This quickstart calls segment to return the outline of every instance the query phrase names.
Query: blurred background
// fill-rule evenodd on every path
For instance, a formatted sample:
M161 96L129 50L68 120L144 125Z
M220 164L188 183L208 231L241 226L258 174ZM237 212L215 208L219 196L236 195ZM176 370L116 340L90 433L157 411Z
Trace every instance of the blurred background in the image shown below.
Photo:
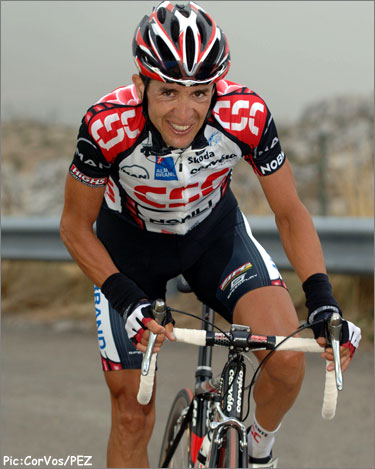
M252 88L265 99L275 118L283 148L292 164L300 197L313 216L373 217L373 125L374 121L373 6L372 2L309 2L207 1L201 3L214 17L226 33L231 47L232 65L228 78ZM152 10L153 2L112 1L79 2L5 1L1 3L2 187L2 215L15 217L58 218L62 209L65 176L75 149L75 140L81 118L89 106L109 91L130 81L135 69L131 54L132 35L140 19ZM72 263L17 262L4 259L2 283L3 314L45 315L50 321L53 315L73 317L83 316L93 319L91 297L92 286ZM251 169L244 163L234 170L233 188L246 215L271 216L270 210ZM369 314L372 310L372 277L356 276L352 278L346 276L332 280L339 282L336 293L345 304L344 309ZM305 314L300 284L288 273L290 287L297 307Z
M231 48L232 66L227 78L252 88L265 99L276 121L282 146L293 167L298 191L302 200L314 217L354 217L351 222L354 226L373 216L374 88L374 4L368 1L324 2L298 1L201 1L201 5L212 15L227 35ZM80 121L87 108L110 90L130 82L135 69L131 54L131 40L136 26L143 16L150 13L154 2L122 1L1 1L1 51L2 207L3 227L6 219L31 218L42 226L45 219L57 223L62 209L65 176L75 150L75 141ZM78 328L94 332L96 328L92 297L92 285L71 261L9 259L3 250L2 269L2 318L10 324L56 326L74 330ZM335 294L346 316L362 327L365 343L371 348L373 341L373 276L371 272L332 271L331 276ZM271 217L271 212L252 171L245 162L235 168L232 187L246 216ZM301 321L306 317L303 293L296 275L287 269L283 272ZM193 295L179 296L172 288L168 296L175 306L197 311L199 306Z

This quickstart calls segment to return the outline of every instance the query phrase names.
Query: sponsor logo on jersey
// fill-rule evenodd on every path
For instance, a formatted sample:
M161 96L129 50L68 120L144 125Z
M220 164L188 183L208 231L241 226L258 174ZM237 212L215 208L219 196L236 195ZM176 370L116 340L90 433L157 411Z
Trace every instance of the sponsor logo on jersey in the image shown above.
M189 204L195 202L201 198L205 197L219 189L226 180L229 170L225 168L217 172L208 175L202 184L196 183L185 186L170 188L166 185L163 187L156 187L145 185L138 185L134 187L134 196L139 200L148 206L156 208L173 208L184 207Z
M271 174L276 171L279 167L281 167L285 159L285 155L283 151L277 157L270 162L265 165L260 165L260 169L263 175L270 174Z
M220 288L223 292L226 288L236 277L250 269L253 265L249 262L247 262L229 274L220 285Z
M156 157L155 166L155 171L154 180L178 180L174 161L173 157Z
M138 165L133 165L129 166L121 166L120 169L121 171L131 177L133 177L139 179L149 179L149 174L147 170L145 168Z
M222 140L222 136L220 132L216 131L208 138L208 142L210 146L216 146Z
M150 223L153 223L159 225L178 225L183 224L199 216L208 210L211 210L213 206L213 203L210 199L205 207L199 207L196 209L192 211L185 216L180 218L170 218L172 219L162 218L158 219L154 218L150 218Z
M79 171L77 167L73 164L72 164L70 168L70 174L78 180L90 186L101 187L106 185L107 181L107 177L97 178L92 177L84 175L83 173Z
M225 129L240 132L247 128L248 128L253 135L258 136L260 128L254 123L256 122L257 114L263 114L265 111L265 105L257 101L251 103L248 99L227 100L219 99L214 107L213 112L216 118Z
M104 164L99 161L95 158L95 160L89 156L84 155L86 150L90 155L90 153L94 147L94 151L98 151L97 147L89 140L84 138L79 138L77 142L77 146L76 148L75 155L79 158L81 162L90 166L97 167L101 169L106 168L110 168L112 164Z
M234 154L225 154L223 155L218 159L210 161L208 164L200 166L201 167L193 168L190 172L190 174L194 175L198 173L199 171L212 168L216 166L219 166L226 163L227 161L237 157L237 155L233 153ZM194 160L195 163L196 158L194 157L189 157ZM190 164L193 161L189 161Z

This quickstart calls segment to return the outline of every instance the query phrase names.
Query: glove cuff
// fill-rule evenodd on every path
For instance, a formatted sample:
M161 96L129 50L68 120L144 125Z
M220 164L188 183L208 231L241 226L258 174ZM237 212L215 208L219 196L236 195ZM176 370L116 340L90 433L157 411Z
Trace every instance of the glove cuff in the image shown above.
M148 298L142 289L138 287L136 283L122 273L118 272L109 276L102 285L101 290L112 306L122 316L128 307L137 303L142 299Z
M320 308L326 306L331 306L337 308L341 315L341 312L338 304L332 293L332 287L330 283L327 275L323 273L317 273L309 277L302 285L306 298L306 302L305 304L310 314L316 311ZM319 311L323 313L323 310Z

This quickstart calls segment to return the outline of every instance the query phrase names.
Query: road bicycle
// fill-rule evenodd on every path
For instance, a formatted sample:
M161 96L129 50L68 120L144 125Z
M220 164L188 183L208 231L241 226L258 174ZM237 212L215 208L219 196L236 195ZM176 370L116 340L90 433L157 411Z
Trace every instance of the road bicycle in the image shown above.
M158 467L189 468L199 467L220 468L248 468L248 454L247 431L244 422L249 414L250 404L250 394L258 373L271 354L278 350L289 350L307 352L321 352L322 348L312 339L291 337L308 326L304 325L288 337L254 335L248 326L232 324L229 332L214 332L214 312L210 307L202 305L201 330L173 328L176 341L199 346L198 362L195 375L195 386L194 391L188 388L181 389L176 396L171 407L164 434ZM329 372L326 366L326 375L322 411L323 418L332 419L335 414L338 391L343 388L339 352L339 339L342 320L338 314L333 314L328 324L329 334L328 340L333 348L335 368L334 372ZM152 397L157 354L151 354L156 337L151 333L148 348L144 356L138 400L141 404L147 404ZM256 350L270 350L269 354L259 364L249 385L245 385L246 372L247 368L245 360L247 353ZM213 377L211 365L214 346L227 347L228 357L220 374ZM167 307L163 301L157 300L154 304L154 313L157 321L161 324ZM244 411L246 390L248 393L248 403L246 416ZM170 312L187 313L170 308ZM183 292L189 290L185 285Z

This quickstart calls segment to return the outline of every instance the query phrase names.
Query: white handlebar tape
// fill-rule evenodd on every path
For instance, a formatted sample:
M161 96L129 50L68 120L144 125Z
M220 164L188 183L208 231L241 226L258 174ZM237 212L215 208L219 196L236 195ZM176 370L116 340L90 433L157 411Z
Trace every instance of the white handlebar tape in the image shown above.
M303 338L290 338L276 349L279 351L292 351L313 352L322 352L325 350L318 345L315 339ZM276 336L276 346L286 338L281 336L280 336Z
M338 394L336 383L335 372L333 371L328 371L326 367L325 382L322 410L322 417L326 420L330 420L334 418L336 410ZM290 338L276 349L281 351L286 350L309 352L322 352L325 350L318 345L315 339L297 338ZM282 341L283 337L277 337L277 344ZM328 360L325 365L328 365Z
M323 399L322 414L323 419L330 420L334 418L336 410L337 399L338 397L338 392L336 384L335 371L333 370L328 372L326 368L325 385L324 395ZM328 365L329 361L326 361L326 365Z
M146 405L150 402L153 392L154 380L156 367L156 363L157 353L153 353L151 359L150 366L148 374L145 376L141 375L139 389L138 393L137 398L138 403L142 405Z
M335 372L326 370L325 385L322 410L322 417L327 420L332 419L335 415L338 394L336 385ZM137 397L138 402L142 405L147 405L150 401L152 396L156 366L156 360L157 354L153 354L151 360L149 372L147 376L141 376L139 391ZM318 345L315 339L301 338L289 338L287 341L278 347L277 351L290 351L313 352L318 353L323 352L323 348ZM174 328L173 332L178 342L182 342L199 346L206 346L206 331L202 330L198 330ZM279 344L285 337L278 336L276 339L276 344Z
M174 328L173 333L176 338L176 341L195 345L200 346L206 346L206 331L202 330L184 329Z

